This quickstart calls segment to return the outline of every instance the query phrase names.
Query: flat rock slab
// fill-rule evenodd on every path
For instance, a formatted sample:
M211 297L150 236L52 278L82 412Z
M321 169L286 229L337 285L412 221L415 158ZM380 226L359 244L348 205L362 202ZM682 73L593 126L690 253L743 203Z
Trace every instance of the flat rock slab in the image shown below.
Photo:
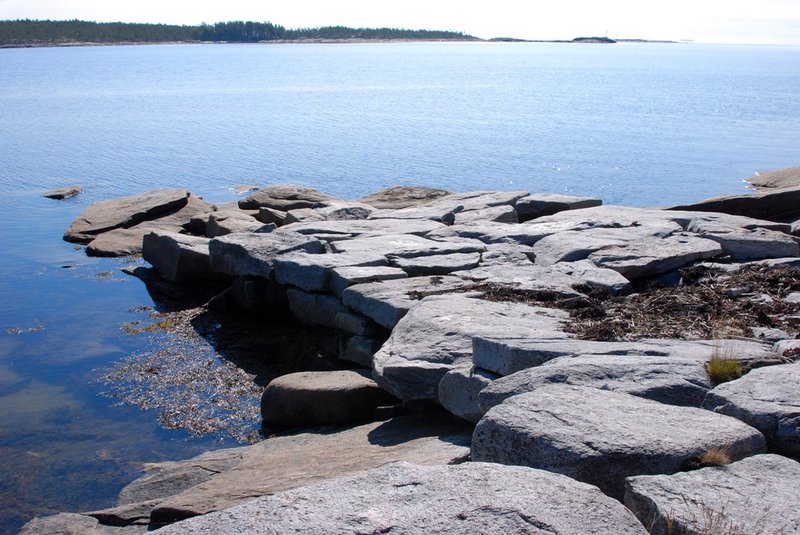
M385 266L346 266L342 267L332 268L329 277L330 288L334 294L341 297L345 289L351 286L358 284L387 280L391 280L408 278L408 274L400 268Z
M51 516L36 518L25 525L18 535L125 535L144 534L148 532L148 527L144 525L130 525L122 527L103 525L97 519L87 515L71 513L61 513Z
M751 194L720 197L708 199L696 204L674 207L675 210L686 210L708 212L719 212L756 218L778 221L785 220L800 215L800 187L795 187L767 189Z
M410 308L419 302L422 292L455 292L474 284L455 276L434 276L397 279L352 285L342 292L342 299L345 305L357 312L373 320L380 325L388 329L393 329Z
M265 425L292 426L337 425L375 420L374 410L379 406L395 404L398 400L378 387L368 370L339 370L335 371L301 372L280 376L268 384L261 398L261 412Z
M560 330L568 316L564 311L528 306L523 304L491 302L461 295L443 295L425 298L410 310L398 323L388 340L375 355L373 361L374 378L384 388L404 401L417 400L438 400L439 382L448 371L457 367L472 366L472 337L507 330L532 337L543 336L549 337L568 336Z
M393 462L410 461L425 465L449 464L466 460L469 450L471 427L453 423L451 417L430 413L399 417L385 422L367 424L347 429L319 428L316 433L308 432L272 437L251 446L235 449L233 455L242 459L235 465L213 474L208 479L171 496L163 498L150 514L153 523L167 523L228 508L256 498L342 476L355 474ZM176 464L170 464L170 472L182 471ZM196 462L191 459L177 464L193 466ZM167 478L167 473L161 473L161 479Z
M98 234L117 228L127 228L147 220L155 219L160 215L179 209L187 204L190 194L187 190L171 189L160 189L137 195L123 197L116 199L100 201L91 205L74 220L63 236L66 241L81 243L87 243L94 239Z
M422 236L446 226L437 222L425 220L407 220L381 219L379 220L341 220L294 223L284 226L285 230L318 237L324 237L330 241L334 241L352 238L357 236L372 237L378 236L408 234Z
M626 393L667 404L700 407L711 386L707 374L704 360L669 356L625 355L583 355L572 357L560 357L537 367L526 369L496 380L481 391L479 395L481 410L485 412L513 396L534 391L546 385L553 384L579 385Z
M152 232L145 235L143 239L143 258L157 270L161 276L172 282L184 282L197 279L211 277L212 273L208 249L210 241L206 238L168 232Z
M646 530L623 505L605 496L595 488L559 475L523 467L513 467L482 463L467 463L455 466L426 467L403 463L396 463L361 475L339 479L271 496L219 513L186 521L156 532L165 534L192 533L397 533L420 534L506 533L523 534L647 534Z
M479 264L482 256L477 252L472 253L458 253L446 254L408 258L400 257L394 258L390 257L390 263L394 266L400 268L410 276L443 275L458 271L470 270L476 268Z
M468 243L435 241L411 234L401 234L397 235L391 235L352 239L332 242L331 246L336 253L373 254L378 253L399 258L410 258L434 255L440 255L460 253L479 253L485 250L485 246Z
M234 233L267 231L275 229L276 225L272 224L272 226L265 229L265 225L250 214L242 210L235 208L228 208L223 210L219 210L210 214L206 223L205 230L205 235L210 238Z
M518 290L525 291L554 293L562 297L579 297L584 294L574 288L584 283L581 279L554 269L529 264L516 264L499 267L495 265L477 267L473 269L459 272L458 276L471 281L508 287Z
M500 376L473 367L467 368L456 368L446 373L440 382L438 395L440 404L453 415L468 421L476 423L482 418L485 412L479 404L479 394L495 380Z
M693 535L706 535L711 533L740 534L784 534L797 533L800 528L800 512L796 506L797 490L800 486L800 463L778 455L766 454L747 458L726 466L712 467L672 475L640 476L629 478L626 485L625 505L646 525L651 526L650 533L654 535L667 535L674 533Z
M282 211L304 208L312 208L328 201L336 200L335 198L311 188L292 185L274 185L259 190L238 201L239 208L257 210L264 207Z
M710 391L704 403L705 407L718 413L734 417L760 430L766 437L771 450L800 457L800 364L795 363L754 369L740 379L722 384Z
M655 238L642 240L629 243L623 246L613 246L596 251L590 254L588 258L598 266L615 270L630 280L634 280L654 276L675 270L693 262L713 258L719 256L723 253L722 247L716 242L708 239L685 235L675 235L664 238Z
M560 194L544 193L531 194L516 201L515 206L520 222L524 222L536 218L555 214L562 211L579 209L599 206L603 203L601 199Z
M273 261L274 274L277 281L282 284L292 285L307 291L330 291L330 276L333 269L340 267L365 266L388 266L388 260L379 252L364 251L362 254L352 253L326 254L310 254L303 251L294 251L277 256Z
M428 203L450 194L447 190L415 186L394 186L365 196L358 199L359 202L368 204L379 209L399 209Z
M258 276L270 279L273 273L275 259L281 255L291 252L300 251L313 254L320 254L324 252L324 246L322 242L311 237L291 232L273 232L269 233L247 233L231 234L213 239L209 244L210 261L213 270L233 276Z
M755 429L735 419L696 408L667 405L627 394L581 386L547 385L533 392L513 397L490 410L477 425L473 436L471 460L530 466L560 473L597 486L611 497L623 499L625 477L647 474L671 474L685 469L712 448L722 448L734 460L766 451L764 436Z

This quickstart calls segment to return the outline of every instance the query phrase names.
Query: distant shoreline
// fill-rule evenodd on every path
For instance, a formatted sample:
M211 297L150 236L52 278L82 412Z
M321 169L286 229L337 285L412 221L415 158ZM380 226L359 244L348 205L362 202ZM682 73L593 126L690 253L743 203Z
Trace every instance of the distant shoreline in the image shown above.
M350 44L385 43L441 42L517 43L592 44L606 44L598 41L558 40L537 40L510 38L501 38L485 39L475 38L453 39L397 38L386 39L368 38L351 38L337 39L315 38L281 39L252 42L230 41L175 40L167 41L112 41L106 42L84 41L50 42L36 42L10 43L0 44L0 49L29 48L36 48L114 46L168 45L199 44L237 44L260 45L285 44ZM659 40L627 39L615 39L615 43L632 43L679 44L679 41Z

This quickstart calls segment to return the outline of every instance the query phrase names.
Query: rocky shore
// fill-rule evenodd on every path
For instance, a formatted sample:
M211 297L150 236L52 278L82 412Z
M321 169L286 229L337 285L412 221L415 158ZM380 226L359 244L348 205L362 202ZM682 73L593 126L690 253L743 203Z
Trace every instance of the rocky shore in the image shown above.
M800 339L800 203L800 185L781 183L783 187L671 209L646 209L605 205L598 199L521 191L452 193L428 188L393 188L352 202L297 186L269 186L228 205L213 205L185 190L163 190L93 204L67 229L65 240L86 244L87 255L143 255L167 284L190 288L210 282L224 289L207 307L291 314L306 325L330 328L341 370L294 373L274 379L264 390L261 410L265 425L292 429L249 446L210 452L189 460L146 465L144 476L127 486L112 509L34 519L22 533L227 533L607 533L696 534L794 533L800 524L793 497L800 485Z

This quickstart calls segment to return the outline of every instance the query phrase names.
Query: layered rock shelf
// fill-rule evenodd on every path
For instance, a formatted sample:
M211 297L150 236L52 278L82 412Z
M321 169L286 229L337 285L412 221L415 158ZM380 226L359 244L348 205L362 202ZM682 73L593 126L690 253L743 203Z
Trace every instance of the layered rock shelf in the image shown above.
M301 427L302 433L271 437L255 445L207 454L192 460L149 466L146 475L123 492L117 508L34 520L25 532L133 533L163 526L162 533L380 533L759 533L796 532L800 513L785 504L800 486L800 398L797 338L800 326L800 249L791 188L667 210L603 205L599 199L518 191L453 193L425 188L393 188L351 202L297 186L271 186L250 194L235 205L214 206L181 189L160 191L93 205L72 224L64 239L86 243L88 254L141 254L165 280L178 285L221 284L228 288L213 300L260 313L266 309L294 315L302 323L332 329L342 370L288 375L268 386L261 403L265 422ZM683 288L710 272L730 284L722 297L752 316L727 318L721 303L706 303L704 315L692 316L699 308L681 308L687 326L680 336L592 336L609 302L623 303L656 288ZM770 295L736 278L748 270L781 279ZM734 370L728 377L716 372L721 362ZM595 329L574 327L580 319Z

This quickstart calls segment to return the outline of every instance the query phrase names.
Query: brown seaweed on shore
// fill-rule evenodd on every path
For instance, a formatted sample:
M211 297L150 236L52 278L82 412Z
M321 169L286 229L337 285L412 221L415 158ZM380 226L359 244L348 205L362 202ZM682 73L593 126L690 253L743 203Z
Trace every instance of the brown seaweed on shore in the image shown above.
M587 296L565 298L551 292L525 291L506 286L489 284L470 286L469 291L480 291L484 299L496 301L511 301L569 310L571 321L566 329L581 339L603 341L628 341L646 338L679 339L708 339L726 337L752 337L751 327L778 328L795 338L800 331L800 304L784 300L788 294L800 291L800 269L786 266L748 265L733 272L701 265L681 270L681 284L671 288L655 282L640 286L635 293L625 296L613 296L586 286L579 288Z

